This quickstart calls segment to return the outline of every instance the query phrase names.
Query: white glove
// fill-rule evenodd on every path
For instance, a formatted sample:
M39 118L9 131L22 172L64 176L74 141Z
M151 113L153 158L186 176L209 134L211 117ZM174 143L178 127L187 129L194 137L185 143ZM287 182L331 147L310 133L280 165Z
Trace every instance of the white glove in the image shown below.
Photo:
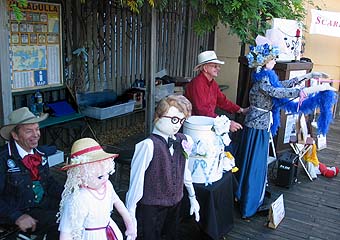
M322 84L321 84L309 87L304 88L302 91L307 95L318 92L323 91L329 90L333 91L337 91L336 90L333 86L332 88L328 83L324 83Z
M132 222L128 224L126 224L126 228L125 235L127 236L126 240L135 240L137 236L137 221L135 217L133 216L131 216L132 220Z
M321 72L311 72L302 76L298 77L299 81L303 80L307 80L313 78L317 79L320 78L329 78L329 75L327 73Z
M199 213L200 207L198 202L195 196L191 196L191 198L189 195L190 205L190 215L196 214L195 215L195 219L197 223L200 219L200 217Z

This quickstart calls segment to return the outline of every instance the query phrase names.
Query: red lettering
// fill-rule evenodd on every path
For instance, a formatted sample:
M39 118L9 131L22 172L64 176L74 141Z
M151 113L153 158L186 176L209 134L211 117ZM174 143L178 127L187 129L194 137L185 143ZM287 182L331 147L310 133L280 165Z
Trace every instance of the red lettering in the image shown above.
M317 18L315 24L320 24L321 20L320 21L321 16L317 16Z

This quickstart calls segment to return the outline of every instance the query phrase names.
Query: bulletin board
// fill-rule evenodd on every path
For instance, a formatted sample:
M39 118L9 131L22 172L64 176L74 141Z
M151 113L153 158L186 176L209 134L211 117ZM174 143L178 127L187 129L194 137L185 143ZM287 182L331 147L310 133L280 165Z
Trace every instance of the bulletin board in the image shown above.
M16 18L11 5L15 2L8 0L9 32L10 63L11 83L13 92L34 89L45 88L53 86L59 86L63 84L63 76L62 71L63 67L62 56L61 4L28 1L26 6L19 6L24 17L19 22Z

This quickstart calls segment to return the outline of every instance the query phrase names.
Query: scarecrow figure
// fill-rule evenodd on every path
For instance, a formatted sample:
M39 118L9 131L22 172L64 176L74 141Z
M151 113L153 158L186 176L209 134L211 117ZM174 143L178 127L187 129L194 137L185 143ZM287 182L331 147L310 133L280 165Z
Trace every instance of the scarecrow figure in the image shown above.
M276 63L276 58L280 52L278 47L273 44L270 40L259 35L256 39L257 46L250 46L250 51L247 56L248 64L249 68L255 68L252 77L252 86L249 93L249 99L250 105L249 110L245 118L244 128L240 143L242 143L237 151L236 164L240 170L237 174L239 186L236 192L237 199L239 200L242 218L246 220L254 215L263 203L267 181L267 163L270 135L275 136L280 124L280 111L281 109L293 114L298 113L308 114L312 112L317 108L321 108L321 114L319 120L322 124L318 124L322 132L327 131L330 120L331 107L335 100L335 89L327 84L322 84L303 88L299 87L299 83L308 79L315 78L327 78L328 74L317 72L313 72L297 77L288 80L280 81L277 75L273 69ZM300 102L295 102L290 99L300 98Z
M159 102L155 112L153 133L148 138L138 143L135 148L135 152L132 161L129 190L127 196L126 204L129 211L137 223L138 229L138 239L153 240L161 240L163 235L166 240L177 239L177 231L179 219L180 202L183 196L183 185L188 191L190 203L190 214L195 214L196 221L199 221L199 204L196 199L190 171L188 167L188 157L191 151L193 141L191 137L178 132L186 119L190 116L192 107L190 102L184 96L178 95L170 95Z
M60 223L59 228L61 240L71 239L73 240L78 239L85 240L89 239L94 240L123 240L122 234L115 222L111 218L110 216L114 206L123 219L126 227L125 235L127 236L127 240L134 240L136 236L135 228L132 220L128 212L123 203L115 192L111 183L108 179L110 174L114 173L114 164L113 159L119 155L117 154L106 153L96 141L90 138L83 138L74 143L71 150L70 162L61 169L67 171L67 178L60 205L59 219Z

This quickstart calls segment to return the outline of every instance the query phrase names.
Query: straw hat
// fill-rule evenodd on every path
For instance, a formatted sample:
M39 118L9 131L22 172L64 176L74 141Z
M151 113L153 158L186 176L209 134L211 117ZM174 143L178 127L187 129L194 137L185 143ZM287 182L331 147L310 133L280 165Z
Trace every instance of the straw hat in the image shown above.
M217 59L217 56L215 52L213 51L204 51L198 55L198 64L195 66L194 71L198 71L200 66L205 64L210 63L224 64L224 61L221 61Z
M40 116L35 116L27 107L24 107L17 109L10 113L8 117L10 123L4 126L0 129L0 136L6 140L10 140L10 134L13 129L18 125L29 124L37 123L42 121L46 119L49 115L46 113L44 113Z
M118 157L119 156L118 154L108 153L103 150L103 149L94 139L90 138L83 138L74 142L71 149L71 155L69 159L69 161L65 166L60 169L63 170L67 170L73 167L79 166L80 165L92 163Z

